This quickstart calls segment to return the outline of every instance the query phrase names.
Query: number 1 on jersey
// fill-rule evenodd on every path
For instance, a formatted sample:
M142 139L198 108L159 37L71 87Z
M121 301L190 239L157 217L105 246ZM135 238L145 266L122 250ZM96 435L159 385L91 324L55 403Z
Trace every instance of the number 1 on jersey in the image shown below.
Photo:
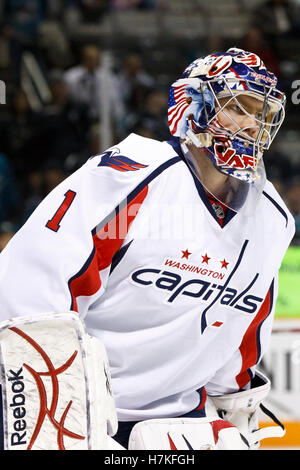
M52 218L52 219L48 220L46 227L56 232L58 231L60 227L60 223L62 219L70 207L77 193L71 190L69 190L65 193L64 197L65 196L64 200Z

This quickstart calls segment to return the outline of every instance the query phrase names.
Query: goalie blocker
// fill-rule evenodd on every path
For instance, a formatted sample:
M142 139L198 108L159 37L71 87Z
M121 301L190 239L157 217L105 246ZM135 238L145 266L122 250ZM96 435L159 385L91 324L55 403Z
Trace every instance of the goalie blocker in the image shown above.
M5 450L69 450L116 449L120 446L108 435L114 435L117 429L117 419L111 387L108 362L104 346L99 340L86 334L82 322L75 313L67 313L18 318L0 324L1 364L1 380L3 411L3 445Z

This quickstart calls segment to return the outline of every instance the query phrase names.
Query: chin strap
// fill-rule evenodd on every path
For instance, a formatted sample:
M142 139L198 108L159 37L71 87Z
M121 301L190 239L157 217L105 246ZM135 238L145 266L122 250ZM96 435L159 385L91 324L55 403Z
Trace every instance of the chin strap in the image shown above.
M212 145L212 136L208 133L201 133L195 134L190 126L186 133L186 137L185 142L186 144L193 143L197 148L208 147Z
M229 146L232 138L235 136L223 126L216 117L211 122L207 127L205 132L197 132L195 128L193 123L193 119L188 119L188 129L186 132L187 137L186 142L192 142L195 146L199 148L206 147L211 147L214 141L219 143L225 148Z

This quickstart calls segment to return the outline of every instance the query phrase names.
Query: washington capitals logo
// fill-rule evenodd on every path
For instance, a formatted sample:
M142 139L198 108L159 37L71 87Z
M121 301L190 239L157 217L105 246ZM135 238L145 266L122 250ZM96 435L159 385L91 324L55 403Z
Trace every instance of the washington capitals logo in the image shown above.
M136 171L142 168L145 168L149 165L143 165L120 154L120 150L118 148L111 150L107 151L101 154L101 160L98 166L104 166L112 168L118 171L123 171L121 172L130 171Z

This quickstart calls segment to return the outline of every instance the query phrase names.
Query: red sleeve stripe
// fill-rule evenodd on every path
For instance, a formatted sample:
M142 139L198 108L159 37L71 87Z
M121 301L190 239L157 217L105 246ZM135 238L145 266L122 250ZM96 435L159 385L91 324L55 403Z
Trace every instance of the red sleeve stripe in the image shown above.
M100 271L105 269L110 266L114 254L119 250L122 245L130 227L148 193L148 186L145 186L133 199L108 221L106 221L106 224L98 230L92 230L93 245L93 249L89 257L82 268L69 281L69 288L71 295L71 310L78 311L77 297L82 296L90 296L96 293L101 287Z
M196 407L196 411L203 410L206 402L207 396L206 390L205 387L201 387L203 388L199 391L198 389L198 393L200 394L200 402L197 408Z
M260 340L260 334L261 326L272 310L273 304L273 295L274 281L273 281L263 303L253 321L252 321L245 334L239 349L242 359L242 366L240 371L236 378L236 382L241 390L251 379L251 375L250 368L254 366L258 362L261 353Z
M71 295L71 305L70 310L78 311L78 307L76 298L81 295L92 295L97 292L101 288L101 284L97 262L97 255L96 250L94 245L92 252L86 262L78 273L70 279L68 284Z

